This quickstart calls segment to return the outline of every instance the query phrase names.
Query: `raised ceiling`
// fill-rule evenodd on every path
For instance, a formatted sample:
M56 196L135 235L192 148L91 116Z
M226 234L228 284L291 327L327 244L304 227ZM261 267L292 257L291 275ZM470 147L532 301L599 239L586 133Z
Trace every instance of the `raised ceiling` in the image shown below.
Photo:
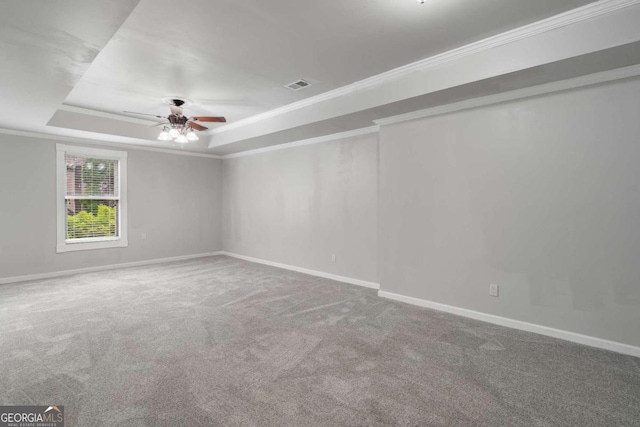
M126 110L166 113L166 108L159 102L162 96L179 95L196 101L192 109L199 114L225 114L231 122L357 81L365 78L584 4L590 0L517 1L511 0L433 0L422 5L414 0L391 0L295 2L288 0L194 0L181 2L178 11L174 0L142 0L113 38L104 48L67 98L64 104L116 113ZM310 87L295 93L282 86L303 77L315 83Z
M167 115L168 109L161 99L167 96L187 97L195 102L185 110L190 114L226 116L231 127L241 120L342 87L404 65L589 4L592 0L428 0L423 5L414 0L326 0L321 2L201 0L170 1L166 0L114 1L80 0L52 1L7 2L0 17L0 57L6 65L0 69L0 85L6 101L0 106L0 127L109 141L216 153L219 140L224 142L226 153L243 149L242 136L225 142L217 130L184 147L156 141L157 129L146 117L123 114L124 110ZM282 86L303 77L314 84L296 93ZM287 142L268 129L263 132L267 144Z

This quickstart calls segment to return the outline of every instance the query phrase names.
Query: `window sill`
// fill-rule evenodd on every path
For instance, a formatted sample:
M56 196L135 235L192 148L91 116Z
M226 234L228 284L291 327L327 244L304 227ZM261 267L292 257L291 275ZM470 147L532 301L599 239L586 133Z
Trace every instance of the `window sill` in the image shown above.
M103 249L123 247L128 247L128 240L119 239L117 240L96 241L92 242L78 242L61 244L57 245L57 253L69 252L74 251L90 250Z

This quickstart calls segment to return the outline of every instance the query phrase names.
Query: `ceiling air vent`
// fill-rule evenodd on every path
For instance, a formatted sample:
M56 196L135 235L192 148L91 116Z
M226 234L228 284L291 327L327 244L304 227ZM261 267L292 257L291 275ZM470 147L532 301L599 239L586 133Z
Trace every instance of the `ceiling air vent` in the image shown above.
M311 85L312 84L302 79L299 80L284 86L294 91L296 91L302 89Z

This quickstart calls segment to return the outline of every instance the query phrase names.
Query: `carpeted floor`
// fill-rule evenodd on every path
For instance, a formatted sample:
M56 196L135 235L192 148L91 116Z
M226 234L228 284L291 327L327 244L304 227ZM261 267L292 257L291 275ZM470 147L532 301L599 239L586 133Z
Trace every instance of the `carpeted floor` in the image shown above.
M469 426L640 426L640 359L630 357L378 298L373 290L220 256L209 258L0 286L0 404L65 405L68 426L308 426L432 425Z

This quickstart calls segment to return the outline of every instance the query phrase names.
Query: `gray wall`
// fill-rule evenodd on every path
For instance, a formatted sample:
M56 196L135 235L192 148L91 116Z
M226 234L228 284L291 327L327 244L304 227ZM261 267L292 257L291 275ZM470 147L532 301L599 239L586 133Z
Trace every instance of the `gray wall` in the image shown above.
M57 254L55 250L55 142L0 134L0 278L223 250L276 262L381 283L381 290L640 346L640 142L640 78L383 127L379 134L311 145L221 161L129 149L129 247ZM500 298L488 297L489 283L500 284Z
M345 140L310 145L224 160L223 238L225 251L267 260L363 280L377 282L376 254L377 250L377 135L367 135ZM331 254L336 254L336 264L331 261Z
M380 136L380 210L379 267L381 290L640 346L640 80L636 79L383 127ZM490 283L500 284L500 298L491 298L488 293Z
M129 247L56 254L56 160L55 141L0 134L0 278L162 258L218 251L221 247L220 229L221 209L222 160L128 149L128 197ZM142 233L146 233L146 240L141 239Z

